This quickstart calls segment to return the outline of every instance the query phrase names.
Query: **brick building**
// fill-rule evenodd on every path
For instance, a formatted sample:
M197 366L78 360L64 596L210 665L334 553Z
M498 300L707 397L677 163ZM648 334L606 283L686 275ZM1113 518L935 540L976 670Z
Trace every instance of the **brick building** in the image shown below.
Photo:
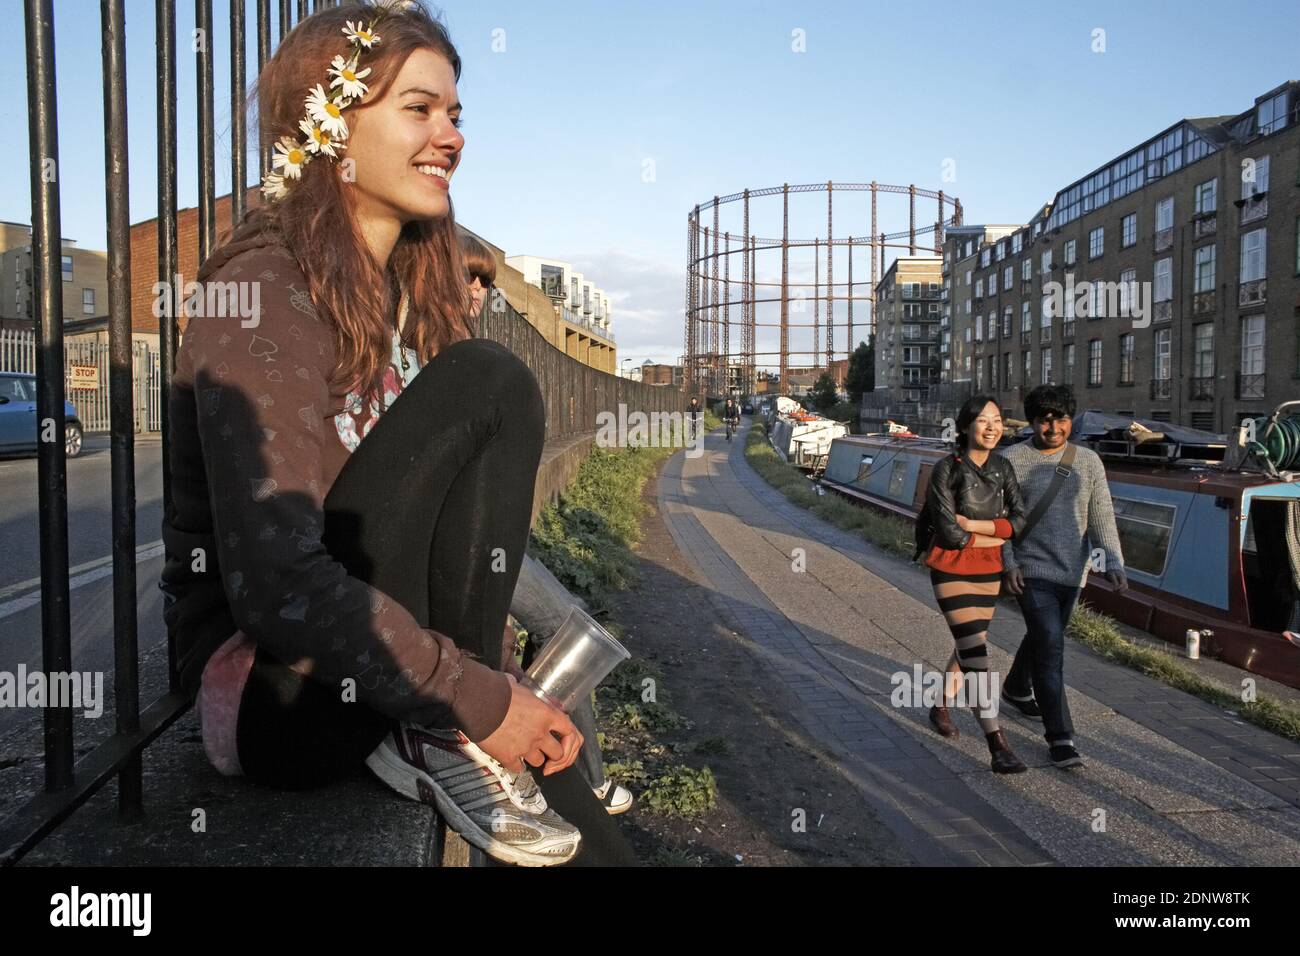
M1244 417L1266 414L1275 404L1300 394L1295 385L1300 370L1300 84L1293 80L1257 98L1251 108L1238 115L1182 120L1067 186L1026 224L1006 233L1006 227L966 227L950 231L944 245L945 316L949 341L947 379L997 394L1010 415L1021 417L1023 392L1044 381L1072 383L1082 407L1179 423L1224 432Z

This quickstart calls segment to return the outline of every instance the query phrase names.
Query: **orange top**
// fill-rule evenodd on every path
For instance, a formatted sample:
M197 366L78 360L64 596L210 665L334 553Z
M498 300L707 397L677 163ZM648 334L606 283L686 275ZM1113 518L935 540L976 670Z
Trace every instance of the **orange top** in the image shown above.
M1001 573L1003 569L1000 547L974 547L972 542L962 549L946 549L937 545L933 546L927 555L924 562L930 568L947 573L964 575ZM1010 522L1004 518L994 519L995 537L1007 539L1012 538L1012 528Z

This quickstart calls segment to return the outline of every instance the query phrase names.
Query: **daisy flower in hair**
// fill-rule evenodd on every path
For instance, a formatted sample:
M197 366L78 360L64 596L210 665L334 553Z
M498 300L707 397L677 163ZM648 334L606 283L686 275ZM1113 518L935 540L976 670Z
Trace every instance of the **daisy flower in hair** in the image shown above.
M346 100L332 101L320 83L311 91L305 101L308 114L335 142L345 140L348 135L348 127L342 116L342 109L349 104Z
M355 58L347 62L342 55L336 55L333 60L328 74L333 78L330 84L331 90L337 87L341 87L343 96L354 99L364 96L368 89L367 85L361 81L372 72L371 68L367 68L358 72L356 70L357 63Z
M301 177L302 168L307 159L307 153L301 144L286 136L281 138L274 146L275 152L272 158L272 163L274 168L281 171L281 178L288 178L297 179Z
M299 127L306 137L302 145L308 153L318 153L326 155L332 158L337 158L336 149L344 148L343 144L334 141L327 131L309 119L303 118L299 123Z
M347 21L346 26L343 30L349 41L360 45L368 49L375 43L379 42L381 38L371 32L360 22Z

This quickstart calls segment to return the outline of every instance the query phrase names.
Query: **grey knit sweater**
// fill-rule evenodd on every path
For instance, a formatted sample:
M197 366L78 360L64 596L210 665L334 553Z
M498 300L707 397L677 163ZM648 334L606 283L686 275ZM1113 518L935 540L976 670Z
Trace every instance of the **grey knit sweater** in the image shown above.
M1092 549L1099 548L1105 553L1105 570L1123 570L1123 558L1109 489L1101 459L1091 450L1077 446L1072 472L1047 510L1025 539L1007 543L1001 549L1005 570L1019 567L1026 578L1037 578L1071 586L1082 586L1086 581ZM1003 453L1014 469L1027 507L1031 510L1046 491L1064 454L1064 448L1046 455L1029 440L1013 446Z

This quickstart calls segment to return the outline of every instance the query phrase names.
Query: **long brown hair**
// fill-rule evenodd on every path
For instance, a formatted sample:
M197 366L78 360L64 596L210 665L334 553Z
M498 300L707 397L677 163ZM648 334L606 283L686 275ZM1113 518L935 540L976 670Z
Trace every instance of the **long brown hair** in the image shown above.
M449 344L474 335L467 318L468 292L452 207L443 219L408 222L402 229L385 271L376 263L360 231L353 197L329 159L321 158L305 166L300 177L279 200L254 206L236 231L236 239L261 231L277 233L307 278L313 304L333 329L337 356L336 384L368 391L377 388L390 359L393 328L388 320L402 294L409 296L409 309L402 337L424 362ZM429 48L447 59L458 81L462 63L444 25L418 3L353 2L319 11L303 19L284 39L257 79L255 98L260 140L267 150L282 136L302 137L298 126L310 88L327 80L326 70L333 56L346 53L345 23L381 21L376 30L382 41L364 54L364 66L372 69L366 97L344 114L349 119L384 96L409 56L418 49Z

